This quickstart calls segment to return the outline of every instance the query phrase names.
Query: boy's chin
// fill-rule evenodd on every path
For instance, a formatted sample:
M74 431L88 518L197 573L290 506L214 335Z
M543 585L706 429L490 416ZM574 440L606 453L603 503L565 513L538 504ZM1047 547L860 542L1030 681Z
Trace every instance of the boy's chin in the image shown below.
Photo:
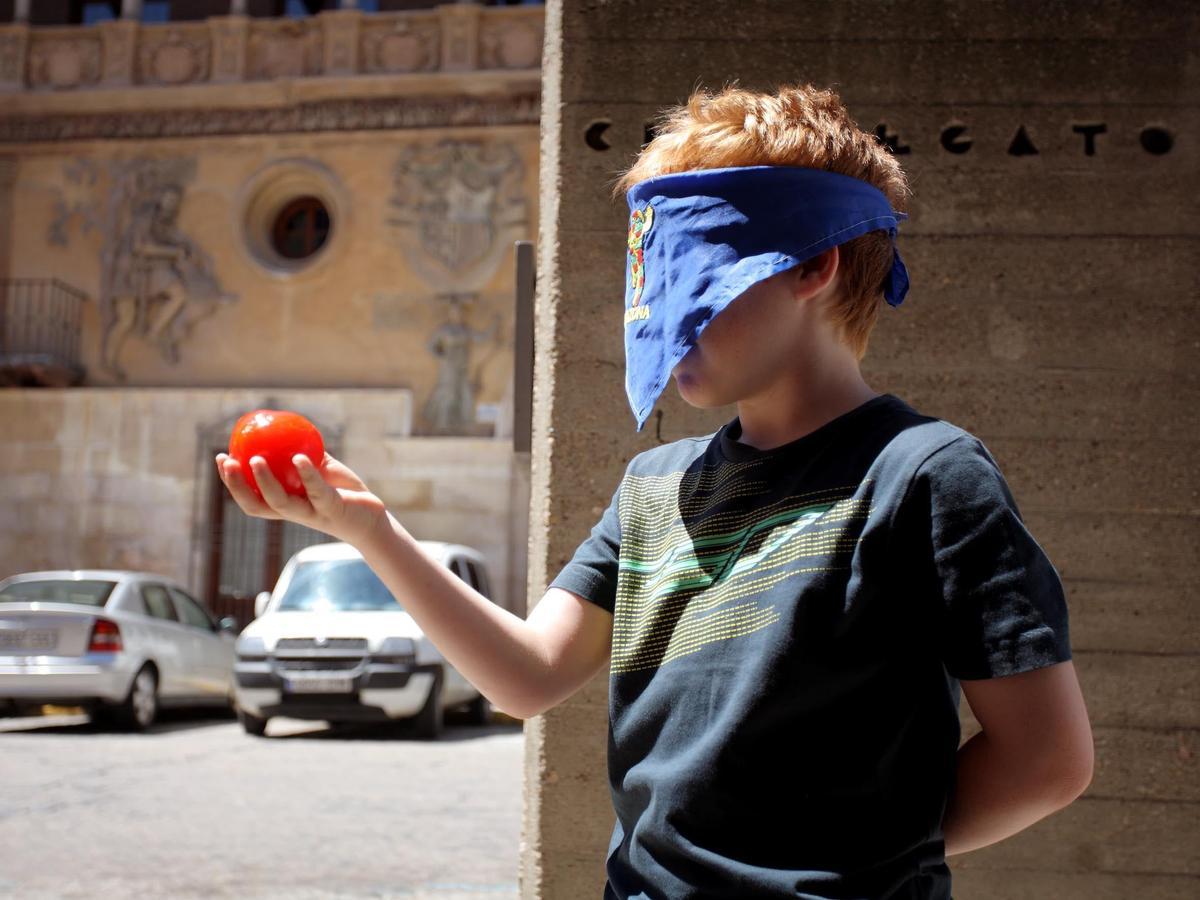
M683 401L694 408L703 409L711 409L726 405L727 401L713 396L711 391L707 391L692 377L688 375L680 375L675 378L677 391Z

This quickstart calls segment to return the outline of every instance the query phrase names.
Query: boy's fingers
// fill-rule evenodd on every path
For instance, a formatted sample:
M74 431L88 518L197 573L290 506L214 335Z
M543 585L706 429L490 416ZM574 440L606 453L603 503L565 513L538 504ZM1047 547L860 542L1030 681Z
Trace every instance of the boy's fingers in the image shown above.
M337 459L326 453L321 468L321 475L332 487L344 487L351 490L360 491L366 491L367 487L357 475Z
M230 457L222 461L222 473L227 487L241 509L249 515L267 518L279 518L278 514L273 511L261 500L255 495L243 477L240 463L235 460L229 465Z
M265 460L260 456L255 456L251 458L251 467L257 483L268 506L283 517L296 521L301 521L306 518L312 518L315 510L306 499L287 493L274 476Z
M324 515L330 515L335 508L338 498L336 493L324 479L309 459L303 454L298 454L291 458L300 475L309 500L316 511Z

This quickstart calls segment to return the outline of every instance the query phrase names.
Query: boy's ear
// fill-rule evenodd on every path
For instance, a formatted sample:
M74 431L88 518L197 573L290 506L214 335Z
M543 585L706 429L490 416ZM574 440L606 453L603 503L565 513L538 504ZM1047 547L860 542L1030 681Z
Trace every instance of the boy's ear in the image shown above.
M840 263L839 247L835 245L822 253L790 269L791 279L790 287L796 299L805 299L821 293L835 280Z

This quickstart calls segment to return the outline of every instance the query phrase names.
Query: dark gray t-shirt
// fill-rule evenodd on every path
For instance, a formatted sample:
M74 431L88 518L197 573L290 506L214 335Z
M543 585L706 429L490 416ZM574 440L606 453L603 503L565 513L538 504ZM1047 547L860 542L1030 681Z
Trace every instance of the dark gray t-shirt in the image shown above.
M762 452L740 442L737 418L707 437L683 439L639 454L631 461L607 511L553 583L614 613L610 671L608 773L616 817L607 859L606 899L833 898L944 900L951 895L940 822L953 784L959 733L959 680L1003 676L1070 660L1067 611L1060 577L1023 521L996 462L978 438L942 420L921 414L893 394L881 394L789 444Z

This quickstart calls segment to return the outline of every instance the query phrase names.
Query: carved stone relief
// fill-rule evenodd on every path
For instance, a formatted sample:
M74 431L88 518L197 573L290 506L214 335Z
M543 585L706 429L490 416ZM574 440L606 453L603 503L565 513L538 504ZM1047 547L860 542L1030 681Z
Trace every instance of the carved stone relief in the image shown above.
M483 19L480 41L480 66L485 69L534 68L540 66L543 40L543 32L540 24L532 21L520 21L509 24L499 24Z
M118 360L126 337L135 334L158 348L164 360L175 365L179 360L179 344L189 336L195 324L238 298L222 289L214 274L210 256L176 224L186 185L195 175L195 159L134 159L109 162L102 210L95 198L91 207L65 200L47 238L54 243L64 242L69 220L78 214L85 231L97 222L103 233L99 301L101 325L101 366L123 381L127 377ZM66 168L67 182L99 188L96 167L80 160Z
M477 363L475 370L471 370L471 353L474 343L492 343L499 329L500 317L496 315L488 330L475 330L465 322L467 297L451 295L443 299L447 302L447 320L433 331L427 345L428 350L438 361L436 383L422 410L427 430L436 434L486 433L491 431L491 425L480 426L475 421L475 401L482 376L482 363Z
M64 164L64 187L60 187L55 203L55 217L49 226L48 239L53 244L66 247L68 243L68 232L72 222L78 222L81 233L86 234L102 226L100 212L95 201L96 191L101 173L95 162L86 157Z
M324 61L323 74L332 75L353 74L357 71L359 14L347 11L334 15L322 16L321 20L324 30Z
M111 21L101 22L96 28L103 42L103 71L102 80L108 84L130 84L133 79L134 57L134 45L139 29L138 22L128 19L122 19Z
M219 82L238 81L243 79L245 72L245 57L248 34L248 22L242 19L227 19L213 16L208 22L211 30L212 56L212 79Z
M487 331L475 331L466 322L466 306L489 281L514 240L528 232L526 202L522 188L524 168L517 150L510 144L447 139L435 144L412 145L403 151L395 166L395 193L390 202L394 211L389 223L409 265L441 297L448 301L447 320L434 330L427 348L438 360L437 382L423 409L426 426L435 433L474 433L482 430L475 422L474 402L480 378L480 363L472 376L469 365L473 345L494 339L500 319Z
M31 87L45 87L65 89L94 84L99 81L101 72L101 43L94 37L85 38L43 39L35 40L30 48L29 77Z
M0 33L0 84L7 86L24 86L24 75L23 70L27 44L27 28L14 29L9 33Z
M435 17L417 21L414 16L413 22L406 19L392 21L367 19L363 23L360 40L361 48L360 58L363 71L369 73L397 73L434 70L439 67L440 27Z
M207 30L202 28L172 29L151 32L147 29L143 34L143 40L139 48L137 80L141 83L173 85L207 80L211 52Z
M256 28L249 38L247 76L251 79L266 79L317 75L321 72L322 52L322 39L321 32L304 20L271 22L268 27Z
M403 151L394 168L395 192L390 202L394 212L387 222L409 265L438 293L467 294L479 292L488 282L515 239L527 233L528 223L523 185L524 165L512 144L448 139L435 144L414 144Z

